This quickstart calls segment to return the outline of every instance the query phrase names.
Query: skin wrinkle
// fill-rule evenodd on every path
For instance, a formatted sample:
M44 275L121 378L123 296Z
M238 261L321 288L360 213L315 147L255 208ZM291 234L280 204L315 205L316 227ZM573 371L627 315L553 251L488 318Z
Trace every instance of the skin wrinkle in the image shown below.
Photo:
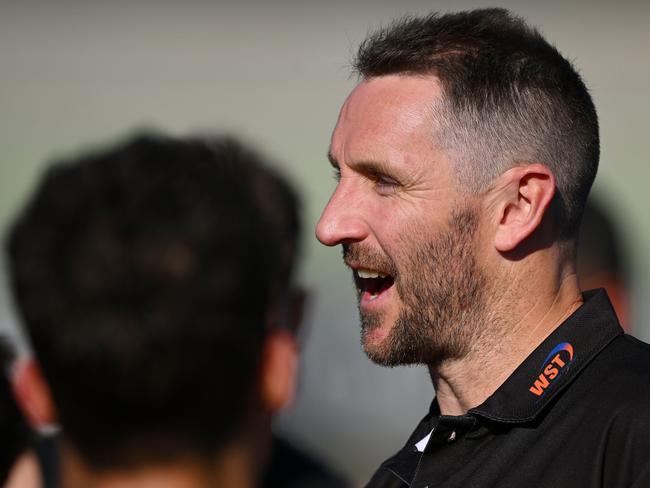
M562 278L558 289L551 304L544 315L538 320L537 324L531 327L527 335L529 338L541 334L536 334L537 331L541 331L544 327L544 323L553 322L559 325L575 311L584 302L581 296L577 297L565 310L561 310L556 313L560 318L553 318L554 309L561 303L561 297L565 288L571 286L569 280L573 279L577 280L577 277L575 273L570 273L570 274ZM526 313L524 317L518 323L522 323L529 313L532 313L532 306L530 311ZM551 329L546 335L546 337L556 329ZM529 352L535 349L532 347Z

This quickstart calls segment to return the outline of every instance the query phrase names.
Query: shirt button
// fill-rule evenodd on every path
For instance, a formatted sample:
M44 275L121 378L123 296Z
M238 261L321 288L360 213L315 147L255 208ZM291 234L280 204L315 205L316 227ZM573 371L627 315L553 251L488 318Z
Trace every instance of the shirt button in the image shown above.
M449 436L447 440L450 443L455 441L457 436L456 431L452 431Z

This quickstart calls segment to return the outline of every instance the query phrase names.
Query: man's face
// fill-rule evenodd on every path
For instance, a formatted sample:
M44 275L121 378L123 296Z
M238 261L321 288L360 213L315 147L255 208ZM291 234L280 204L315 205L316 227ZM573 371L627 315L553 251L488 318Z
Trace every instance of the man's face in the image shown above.
M364 81L357 86L343 106L331 141L330 158L340 176L338 184L317 226L317 238L326 245L342 245L346 264L352 268L358 293L364 350L373 361L386 365L422 363L431 364L466 353L483 312L485 280L477 268L474 247L479 215L474 199L458 190L449 158L435 147L433 133L435 124L430 115L430 107L441 97L437 82L434 77L384 76Z

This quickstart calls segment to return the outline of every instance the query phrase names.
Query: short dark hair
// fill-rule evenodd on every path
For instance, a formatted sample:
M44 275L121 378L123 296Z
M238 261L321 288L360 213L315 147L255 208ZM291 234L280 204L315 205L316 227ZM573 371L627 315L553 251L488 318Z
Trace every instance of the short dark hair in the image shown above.
M592 100L581 78L572 65L533 28L506 10L493 8L441 15L434 13L424 17L406 17L373 34L360 46L354 67L364 79L393 74L417 75L432 74L439 78L444 98L431 109L437 125L436 142L456 160L458 182L475 192L485 189L492 180L511 167L531 162L543 162L554 172L557 182L556 202L561 238L576 237L585 202L597 171L599 156L598 119Z
M233 139L176 139L145 134L112 148L54 164L47 172L31 201L14 225L7 242L11 279L18 307L57 406L64 436L91 467L100 470L166 460L183 455L211 457L236 434L256 398L255 394L262 347L267 331L266 317L275 263L279 262L279 246L254 185L256 171L266 165L265 160Z
M0 439L3 439L0 443L0 486L4 486L11 469L19 455L27 448L30 435L29 429L17 405L12 392L12 387L7 375L14 359L14 353L8 341L0 335Z

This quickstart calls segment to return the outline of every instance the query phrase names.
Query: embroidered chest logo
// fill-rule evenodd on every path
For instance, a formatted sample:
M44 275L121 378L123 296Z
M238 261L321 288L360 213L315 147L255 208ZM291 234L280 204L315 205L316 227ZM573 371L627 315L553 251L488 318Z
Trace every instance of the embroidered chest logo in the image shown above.
M539 375L529 390L533 394L541 398L548 390L551 385L568 370L574 357L574 352L573 347L569 342L564 342L557 345L548 355L542 364Z

